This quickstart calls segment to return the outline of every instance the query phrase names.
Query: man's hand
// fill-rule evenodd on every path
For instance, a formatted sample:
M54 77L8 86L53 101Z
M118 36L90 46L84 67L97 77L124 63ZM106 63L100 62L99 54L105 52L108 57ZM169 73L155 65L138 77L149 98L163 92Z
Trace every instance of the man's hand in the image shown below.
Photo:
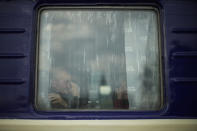
M59 104L65 107L65 109L68 105L67 102L63 100L63 99L59 94L55 93L50 93L48 97L49 97L50 102L53 104Z

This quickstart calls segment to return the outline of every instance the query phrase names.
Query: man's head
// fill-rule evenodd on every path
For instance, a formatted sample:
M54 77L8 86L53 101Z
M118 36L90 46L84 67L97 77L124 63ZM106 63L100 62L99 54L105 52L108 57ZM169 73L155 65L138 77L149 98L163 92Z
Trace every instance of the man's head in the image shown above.
M71 89L72 88L71 81L71 76L64 70L58 69L56 69L52 71L52 77L51 86L52 90L55 90L56 92L63 93L68 93Z

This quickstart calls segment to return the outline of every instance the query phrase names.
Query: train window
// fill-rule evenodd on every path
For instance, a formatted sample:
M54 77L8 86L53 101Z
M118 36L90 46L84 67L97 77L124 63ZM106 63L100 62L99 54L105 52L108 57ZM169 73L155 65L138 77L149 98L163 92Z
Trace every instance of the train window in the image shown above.
M41 9L39 16L38 41L38 52L36 100L36 106L39 110L48 111L86 110L119 110L140 111L159 110L162 104L162 89L160 79L161 75L160 70L159 39L158 13L153 9L149 8L145 9L124 7L126 8L90 8L48 7Z

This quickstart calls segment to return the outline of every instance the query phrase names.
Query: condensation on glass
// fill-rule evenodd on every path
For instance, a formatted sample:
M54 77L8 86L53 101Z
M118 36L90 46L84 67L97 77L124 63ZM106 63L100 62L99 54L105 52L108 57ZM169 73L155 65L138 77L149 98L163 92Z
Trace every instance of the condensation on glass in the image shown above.
M83 9L53 8L48 8L41 11L39 18L38 60L37 75L37 88L36 105L38 109L43 110L116 110L129 110L133 111L150 110L159 110L162 103L161 94L159 54L159 37L157 12L152 9L101 9Z

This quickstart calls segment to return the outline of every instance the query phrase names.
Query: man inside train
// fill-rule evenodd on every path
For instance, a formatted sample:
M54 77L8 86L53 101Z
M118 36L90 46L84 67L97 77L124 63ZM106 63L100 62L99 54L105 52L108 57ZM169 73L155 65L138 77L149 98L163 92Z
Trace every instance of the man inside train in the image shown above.
M52 76L53 74L51 85L50 92L48 96L49 100L51 104L51 108L60 109L76 109L80 106L79 105L80 89L78 85L72 81L71 77L66 71L60 70L54 70Z

